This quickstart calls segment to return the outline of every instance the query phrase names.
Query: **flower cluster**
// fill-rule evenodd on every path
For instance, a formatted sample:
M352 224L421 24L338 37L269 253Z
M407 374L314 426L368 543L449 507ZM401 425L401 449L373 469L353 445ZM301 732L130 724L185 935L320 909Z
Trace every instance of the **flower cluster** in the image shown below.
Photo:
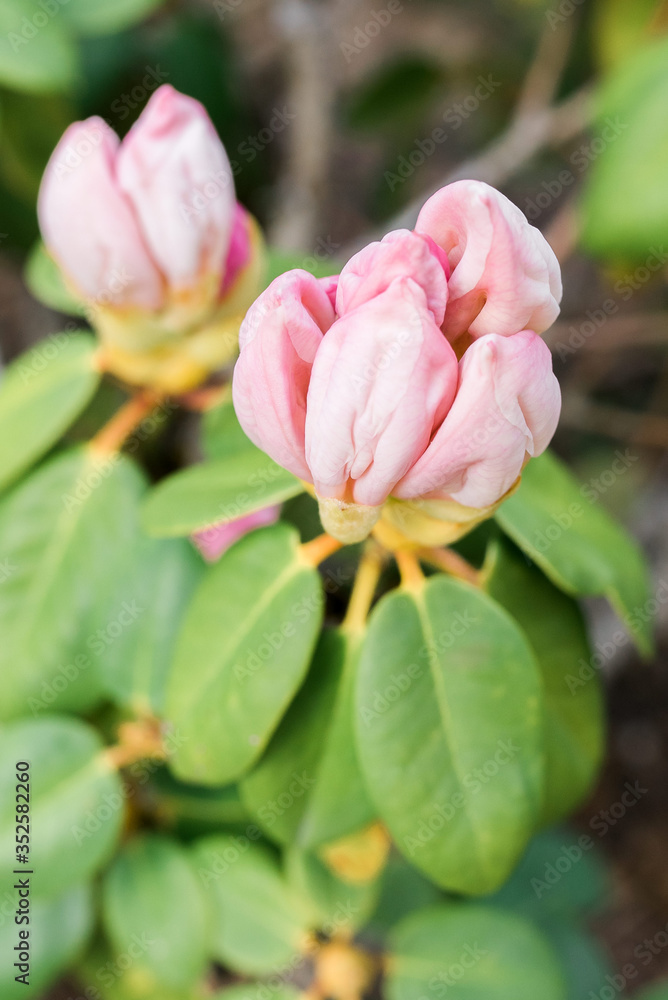
M343 543L357 542L373 531L391 548L404 541L438 545L451 541L488 516L516 486L526 461L546 449L559 419L560 394L549 351L539 336L556 318L562 291L558 264L547 242L508 199L484 183L463 180L440 189L422 208L414 231L396 230L352 256L338 276L318 280L305 270L291 270L273 281L245 313L259 289L260 238L253 220L236 201L229 160L202 106L165 85L158 90L123 143L100 118L72 124L54 152L43 181L38 209L45 242L73 291L94 304L93 321L102 340L104 366L128 382L175 393L199 384L240 349L232 393L240 423L252 441L304 482L318 499L324 528ZM214 178L215 194L194 211L195 196Z
M102 119L95 117L70 125L52 155L43 178L37 210L46 247L58 264L72 292L88 304L88 312L102 341L104 367L129 383L179 392L193 387L236 354L239 322L260 288L261 241L257 225L237 202L229 159L203 106L165 84L153 96L123 142ZM214 186L214 197L205 197L209 184Z
M384 514L387 521L418 541L435 541L433 525L416 522L415 501L420 501L422 518L443 522L443 540L451 540L489 513L517 483L526 459L545 450L557 425L561 398L548 349L538 335L558 316L561 287L558 263L547 243L509 200L482 182L462 181L444 187L424 204L414 231L395 231L355 255L336 278L318 279L298 269L277 278L250 308L240 332L240 356L234 372L234 403L241 423L248 436L277 462L314 487L325 529L343 542L361 541Z

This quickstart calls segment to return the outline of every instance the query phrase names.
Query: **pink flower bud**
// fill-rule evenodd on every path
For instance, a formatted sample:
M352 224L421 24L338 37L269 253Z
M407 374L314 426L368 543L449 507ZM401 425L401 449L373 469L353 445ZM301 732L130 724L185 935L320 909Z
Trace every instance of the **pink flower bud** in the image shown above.
M554 258L540 248L544 269L528 267L538 238L526 223L523 230L495 192L481 196L478 185L460 188L451 222L463 246L443 237L447 225L437 218L431 198L432 234L396 231L354 255L337 278L318 280L303 271L292 271L273 282L250 309L240 333L241 354L234 373L233 398L240 422L251 439L281 465L315 487L325 529L344 542L358 541L370 532L386 499L446 501L455 507L490 508L515 484L528 457L542 453L555 431L561 399L548 348L532 330L511 326L512 315L546 319L556 307L547 278ZM459 362L450 342L450 310L459 324L463 316L463 303L482 296L472 327L464 326ZM480 260L475 284L473 252L487 242L488 252ZM499 322L499 331L483 333L485 323ZM468 216L464 194L473 194ZM470 287L464 292L463 278L468 276Z
M280 514L280 505L272 505L242 517L231 520L223 520L197 532L192 535L192 540L204 558L209 562L215 562L238 540L255 529L273 524L277 521Z
M550 351L543 341L531 331L523 331L508 337L489 334L475 341L466 351L459 365L459 386L453 405L429 445L392 494L401 500L422 497L454 500L463 505L477 508L491 506L513 485L527 459L542 454L556 430L561 404L559 385L553 373Z
M145 309L160 309L165 297L164 280L146 245L132 206L120 191L116 177L116 163L120 144L117 136L102 119L94 117L71 125L66 131L51 157L42 181L38 203L40 226L47 247L61 267L69 282L82 298L98 301L105 299L114 305L132 304Z
M220 275L230 243L236 203L232 173L227 155L206 112L199 102L165 85L158 89L121 145L117 162L117 178L119 187L133 207L148 248L170 288L187 292L207 275Z
M551 248L540 232L529 224L522 212L500 192L482 182L463 180L446 186L428 199L418 216L416 230L431 237L446 254L452 271L448 282L449 300L443 331L452 343L468 333L472 339L491 333L507 336L528 328L539 334L552 325L558 314L562 291L559 265Z
M203 106L166 85L159 88L123 141L98 117L71 125L62 138L46 167L37 209L44 240L74 293L89 302L91 323L96 327L112 361L110 366L130 382L152 376L165 388L177 388L180 381L195 383L234 354L239 323L256 290L259 253L257 227L236 200L231 167L226 153ZM188 356L179 356L180 339L188 334Z

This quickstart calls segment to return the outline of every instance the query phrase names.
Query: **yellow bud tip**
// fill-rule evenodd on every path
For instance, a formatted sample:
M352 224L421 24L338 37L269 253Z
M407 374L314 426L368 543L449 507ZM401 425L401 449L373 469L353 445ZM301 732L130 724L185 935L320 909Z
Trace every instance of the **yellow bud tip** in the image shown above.
M321 522L326 532L345 545L354 544L365 540L381 516L382 506L369 506L351 503L334 498L326 498L318 497L319 511Z

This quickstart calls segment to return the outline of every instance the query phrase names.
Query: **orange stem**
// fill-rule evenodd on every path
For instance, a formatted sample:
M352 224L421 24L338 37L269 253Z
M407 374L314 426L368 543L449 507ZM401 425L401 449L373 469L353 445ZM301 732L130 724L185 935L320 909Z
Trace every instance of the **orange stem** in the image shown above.
M368 542L359 564L348 606L342 625L343 630L352 634L364 631L368 614L371 607L380 576L383 568L384 560L383 550L373 541Z
M327 558L342 547L342 543L326 533L315 538L309 542L302 544L300 548L302 558L311 566L316 567Z
M146 391L140 391L128 400L97 433L90 441L90 447L94 452L104 455L119 451L126 440L141 423L162 401L162 396Z
M434 548L421 550L420 555L426 561L449 574L479 587L481 583L481 573L456 552L451 549L443 549Z
M393 553L398 566L401 577L402 586L407 589L418 590L423 586L425 578L419 563L418 557L414 551L407 549L399 549Z
M224 402L229 393L229 384L219 385L202 387L180 395L178 397L179 404L191 410L201 412L205 412L216 407Z
M105 750L105 755L109 763L117 770L143 759L154 759L161 760L167 758L167 751L164 745L159 722L153 719L142 720L142 721L122 723L119 727L119 743Z

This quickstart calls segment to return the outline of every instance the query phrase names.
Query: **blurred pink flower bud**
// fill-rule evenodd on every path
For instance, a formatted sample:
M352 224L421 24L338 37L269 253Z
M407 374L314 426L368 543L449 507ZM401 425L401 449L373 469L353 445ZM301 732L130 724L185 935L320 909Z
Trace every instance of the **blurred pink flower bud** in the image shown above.
M303 271L292 271L275 280L250 309L240 331L241 354L234 373L234 403L240 421L249 437L277 462L313 486L326 530L345 543L363 539L374 526L388 497L403 501L423 499L478 509L495 505L518 479L526 459L545 450L559 420L560 396L548 349L534 331L522 328L520 317L546 318L556 307L546 276L538 303L538 278L527 278L530 253L522 243L523 238L536 247L536 236L526 222L524 233L496 193L485 187L484 198L494 208L482 216L479 186L452 185L460 191L453 208L453 231L461 232L464 254L455 253L453 240L439 238L448 228L432 211L432 233L396 231L352 257L338 278L316 279ZM455 279L467 253L487 242L487 254L480 257L477 287L487 295L474 318L483 323L498 315L499 331L462 330L471 336L458 342L459 359L450 341L449 311L462 318L463 282ZM544 275L555 259L545 243ZM470 218L462 197L472 190ZM510 216L513 225L501 224L497 212ZM511 327L510 305L519 326ZM497 310L483 316L489 303ZM473 282L472 266L464 269Z
M235 334L244 311L256 292L255 282L245 282L258 256L258 235L250 217L236 201L232 172L227 155L203 106L165 84L157 90L122 143L102 119L92 118L69 126L51 157L42 181L38 202L38 214L44 241L72 290L89 305L89 318L119 364L134 351L138 375L148 352L160 352L164 369L175 340L187 334L198 338L190 355L207 370L228 359L236 346L225 321L236 320ZM120 374L134 382L131 370Z
M197 532L192 535L192 540L204 558L210 562L215 562L222 556L225 551L246 534L258 528L273 524L277 521L280 514L280 505L274 505L259 510L248 515L232 520L223 520Z

